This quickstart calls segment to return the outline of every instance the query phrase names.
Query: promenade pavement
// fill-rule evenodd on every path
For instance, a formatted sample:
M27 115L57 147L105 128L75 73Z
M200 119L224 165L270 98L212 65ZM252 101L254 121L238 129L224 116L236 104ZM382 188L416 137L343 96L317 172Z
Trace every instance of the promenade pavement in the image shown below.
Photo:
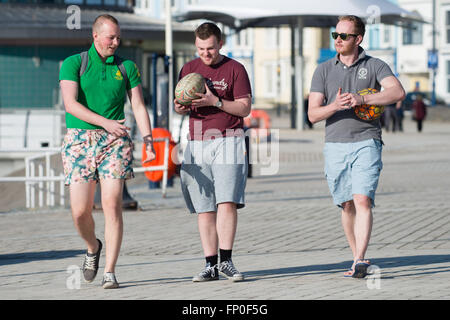
M233 257L236 267L247 276L245 282L233 283L225 279L208 283L192 283L191 278L203 268L204 262L195 216L188 214L182 197L178 177L163 199L160 190L149 189L147 181L141 176L128 184L129 193L140 203L141 211L124 211L124 238L116 272L121 287L116 290L103 290L100 284L105 260L104 250L101 257L99 274L93 283L85 283L79 270L85 250L84 244L75 231L68 208L25 211L18 210L0 215L0 299L93 299L97 300L114 299L186 299L267 300L337 299L341 300L362 299L386 300L397 299L450 299L450 126L448 122L426 122L422 133L417 133L412 122L406 120L404 132L384 133L383 168L377 193L372 236L367 255L374 265L373 273L365 279L344 278L343 274L351 265L352 256L341 227L339 209L333 205L324 176L322 151L324 136L323 124L316 125L314 129L301 132L289 128L285 119L274 118L274 127L279 126L279 169L272 175L262 175L264 165L255 165L253 178L247 180L246 207L240 211ZM103 240L103 213L94 213L98 237Z

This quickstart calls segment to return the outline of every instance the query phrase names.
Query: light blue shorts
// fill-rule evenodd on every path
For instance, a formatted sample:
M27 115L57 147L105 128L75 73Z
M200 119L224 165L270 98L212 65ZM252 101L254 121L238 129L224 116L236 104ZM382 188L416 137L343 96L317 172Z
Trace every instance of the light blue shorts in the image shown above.
M245 141L244 137L225 137L202 141L195 140L189 141L184 154L184 159L180 169L181 187L186 204L191 213L217 212L217 205L226 202L231 202L236 203L238 209L245 207L244 199L247 175L247 167Z
M353 194L360 194L368 196L371 200L373 208L375 205L375 192L377 188L380 174L383 166L382 161L382 141L373 139L351 143L326 143L324 148L325 170L325 174L332 197L334 204L342 208L342 203L353 200Z

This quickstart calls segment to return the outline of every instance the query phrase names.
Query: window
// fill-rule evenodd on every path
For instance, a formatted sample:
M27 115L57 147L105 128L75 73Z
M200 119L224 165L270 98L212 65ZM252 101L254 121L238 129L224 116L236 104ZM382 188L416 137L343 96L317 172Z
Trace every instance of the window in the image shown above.
M277 89L277 71L276 66L274 63L270 62L264 65L264 95L266 98L271 97L275 97Z
M248 46L248 30L245 29L235 34L236 45L240 47L244 47Z
M0 3L22 3L45 4L67 4L84 5L107 6L132 7L136 1L145 1L143 0L0 0Z
M279 62L272 60L264 63L263 67L264 73L263 72L264 82L264 98L274 98L278 100L283 92L289 91L290 81L290 73L287 71L289 70L286 61L280 60Z
M368 31L369 31L369 48L372 49L379 49L380 47L380 30L379 25L375 25L371 27L370 27Z
M278 32L277 28L268 28L267 30L266 28L265 47L265 48L270 49L274 49L278 47L279 43L279 39Z
M423 28L421 23L410 23L404 28L403 29L403 44L407 45L418 44L422 44L422 38Z
M450 11L446 11L446 17L445 21L446 31L446 43L450 43Z
M450 93L450 60L447 60L446 63L446 70L447 86L447 93Z
M391 30L390 26L384 25L384 41L385 43L389 43L391 40Z
M150 6L150 0L136 0L135 2L135 6L139 8L146 9L148 9ZM113 0L111 1L115 1L117 0Z

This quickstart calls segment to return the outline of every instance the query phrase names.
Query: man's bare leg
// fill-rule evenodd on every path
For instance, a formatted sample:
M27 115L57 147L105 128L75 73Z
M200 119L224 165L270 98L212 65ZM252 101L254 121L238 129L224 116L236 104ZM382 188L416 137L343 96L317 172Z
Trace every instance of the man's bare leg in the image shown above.
M352 252L352 256L355 257L356 253L356 242L354 230L356 213L355 207L353 201L347 201L349 202L342 203L342 207L341 220L345 235Z
M354 270L354 268L356 261L361 260L366 263L370 263L370 261L364 259L370 238L373 220L371 209L371 201L369 197L362 195L354 194L354 200L343 203L342 218L342 223L347 240L352 251L353 259L353 263L351 269ZM347 271L345 275L351 275L353 271Z
M119 254L123 237L122 198L124 179L101 179L101 192L102 204L105 220L105 234L106 252L105 273L109 272L114 273L115 271L115 267Z
M75 227L81 237L86 243L89 253L97 253L99 245L95 235L95 223L92 214L96 185L96 181L92 181L84 183L76 183L69 185L72 216Z
M218 206L217 221L217 231L220 249L232 250L234 242L237 226L237 211L236 204L231 202L224 203L220 203Z
M216 219L217 215L216 212L207 212L198 214L198 225L202 246L204 253L205 257L217 255L218 245L218 236L216 226Z
M373 217L371 207L371 199L365 195L355 194L354 197L354 204L356 211L355 225L354 230L356 245L354 257L355 261L358 260L364 260L365 254L367 250L371 235L372 228L373 222Z

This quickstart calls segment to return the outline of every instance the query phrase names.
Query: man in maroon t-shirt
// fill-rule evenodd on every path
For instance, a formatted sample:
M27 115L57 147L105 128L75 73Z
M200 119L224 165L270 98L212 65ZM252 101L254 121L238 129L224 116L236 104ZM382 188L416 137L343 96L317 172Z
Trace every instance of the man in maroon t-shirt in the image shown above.
M195 32L195 43L199 57L185 64L180 73L180 79L191 72L201 73L206 81L206 93L198 93L199 99L194 100L190 106L182 106L175 101L175 111L180 114L190 114L189 131L189 138L180 172L182 190L187 205L191 213L197 213L200 236L206 262L206 268L193 278L193 282L199 282L219 279L218 272L235 281L241 281L245 277L234 267L231 257L237 224L237 209L244 207L244 199L247 171L243 118L249 114L251 109L251 91L250 82L245 68L238 62L219 53L223 43L220 30L215 24L207 22L199 26ZM220 252L220 262L218 265L218 248Z

